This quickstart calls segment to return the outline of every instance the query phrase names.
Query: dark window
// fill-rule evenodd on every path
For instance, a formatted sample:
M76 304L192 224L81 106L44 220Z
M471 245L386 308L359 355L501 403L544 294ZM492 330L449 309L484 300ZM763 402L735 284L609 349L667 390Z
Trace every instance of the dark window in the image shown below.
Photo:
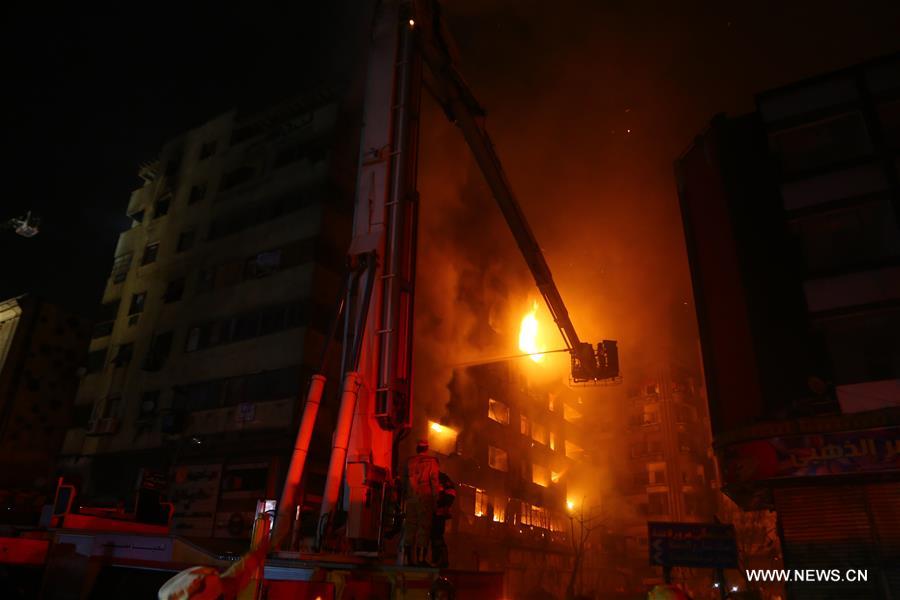
M190 230L181 233L178 240L177 245L177 252L183 252L189 250L193 246L196 236L196 230Z
M138 223L142 223L144 216L144 210L140 210L133 213L129 215L131 219Z
M200 349L201 326L196 326L188 329L188 334L186 338L185 349L186 352L191 352Z
M648 493L648 504L647 513L650 515L665 515L669 513L668 502L668 493Z
M132 252L115 258L112 270L113 283L122 283L127 277L128 270L129 270L133 255Z
M223 176L220 188L224 190L230 189L236 186L246 182L253 178L255 171L252 167L246 166L242 166L230 171Z
M199 269L197 276L197 288L198 292L205 292L210 290L213 288L215 280L215 268L208 268L206 269Z
M203 184L197 184L192 186L189 194L188 203L189 205L197 203L205 197L207 188L205 183Z
M170 352L173 338L173 334L171 331L156 335L151 342L143 366L144 370L153 371L157 371L163 367Z
M119 346L113 362L118 367L120 367L130 363L133 356L133 343L127 343Z
M277 272L281 264L281 250L273 250L275 251L262 252L247 260L244 271L244 278L247 279L266 276Z
M884 102L877 107L878 115L886 144L892 149L896 150L900 150L900 98L889 102Z
M685 512L689 515L699 515L701 510L701 503L700 498L697 494L691 493L685 493L684 496Z
M183 277L169 281L165 291L163 297L165 303L170 303L175 302L181 299L183 295L185 286L185 278Z
M171 200L171 196L167 196L157 200L154 205L154 213L153 218L155 219L164 216L168 214Z
M77 427L86 428L89 422L94 407L90 404L76 404L73 409L71 425Z
M147 245L144 250L141 264L146 265L150 264L156 261L157 259L159 248L159 243L155 242Z
M276 306L265 309L262 314L260 331L260 335L265 335L279 331L285 328L285 306Z
M159 390L154 390L150 391L147 391L142 394L139 409L139 414L141 418L151 417L157 414L159 406L159 398L160 394Z
M779 158L782 168L786 174L800 173L825 167L871 154L869 138L861 113L853 112L822 120L818 122L771 134L770 145L774 154Z
M177 175L180 168L181 156L177 156L170 159L167 163L165 173L166 177L173 177Z
M212 141L206 142L201 145L199 156L199 160L204 160L214 154L218 143L214 140Z
M234 341L239 341L252 338L259 335L260 316L260 312L254 312L239 316L236 320L234 335Z
M103 348L89 352L87 359L87 373L96 373L102 370L106 360L108 348Z
M793 223L792 228L800 243L808 270L813 272L850 266L900 255L900 231L893 213L893 209L888 199L879 199L842 209L799 219Z
M139 314L143 312L146 298L146 292L140 292L142 293L133 294L132 296L131 303L129 309L129 315Z

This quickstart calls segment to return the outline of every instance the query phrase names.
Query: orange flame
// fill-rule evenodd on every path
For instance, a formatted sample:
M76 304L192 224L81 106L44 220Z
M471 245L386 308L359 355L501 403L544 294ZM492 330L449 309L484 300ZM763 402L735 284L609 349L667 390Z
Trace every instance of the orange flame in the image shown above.
M526 313L521 322L519 336L519 349L524 353L528 354L534 362L541 362L544 356L540 351L544 349L538 346L537 338L538 332L538 321L536 316L537 310L537 302L533 302L532 308L530 312Z

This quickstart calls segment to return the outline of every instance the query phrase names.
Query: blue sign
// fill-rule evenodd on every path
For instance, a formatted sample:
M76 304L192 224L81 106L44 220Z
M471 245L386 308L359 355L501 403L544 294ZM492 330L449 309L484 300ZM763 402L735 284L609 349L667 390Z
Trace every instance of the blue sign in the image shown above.
M673 566L703 568L736 568L738 560L735 530L732 524L659 522L648 522L648 541L650 565Z

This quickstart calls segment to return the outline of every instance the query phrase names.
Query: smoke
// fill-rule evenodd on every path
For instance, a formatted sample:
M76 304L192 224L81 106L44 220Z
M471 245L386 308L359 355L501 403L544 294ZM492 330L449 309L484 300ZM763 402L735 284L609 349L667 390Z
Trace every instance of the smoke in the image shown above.
M895 50L900 11L892 2L873 2L866 14L845 3L806 0L769 6L687 5L661 2L517 2L494 0L461 0L445 3L448 26L462 55L460 70L488 113L486 126L548 262L582 340L619 339L623 377L629 386L660 361L678 355L698 356L689 277L672 163L716 113L741 114L752 110L755 93ZM419 182L421 200L416 315L416 409L419 417L443 415L453 365L515 354L518 319L538 295L526 267L460 135L434 103L424 99ZM623 388L585 392L585 416L595 424L613 421L624 397Z

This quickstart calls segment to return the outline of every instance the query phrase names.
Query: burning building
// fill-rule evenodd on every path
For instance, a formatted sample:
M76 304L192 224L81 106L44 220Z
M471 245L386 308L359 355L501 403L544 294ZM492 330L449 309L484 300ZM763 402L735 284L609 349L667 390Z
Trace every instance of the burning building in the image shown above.
M526 358L456 368L449 386L449 400L442 414L419 414L414 431L427 438L432 451L439 457L441 468L456 482L458 497L452 520L448 523L446 536L453 568L505 572L507 596L516 597L541 589L562 597L571 581L575 551L572 536L580 534L581 522L600 518L600 499L593 491L602 471L591 452L596 434L586 425L583 395L560 380L555 383L536 383L529 378ZM600 545L593 537L586 546L577 577L576 589L602 589L617 577L610 556L603 556Z
M84 494L94 503L130 503L139 474L149 469L167 475L175 512L174 533L201 538L247 538L258 499L276 497L295 434L302 387L318 363L339 290L350 229L356 146L343 104L324 92L298 97L260 112L230 111L164 144L158 159L139 168L143 185L133 192L126 208L132 227L120 235L102 302L102 317L93 329L87 371L77 393L76 411L83 419L68 431L62 453L62 470L82 484ZM314 455L309 474L312 488L320 490L326 456ZM325 409L314 448L328 449L329 415Z
M777 511L785 566L793 568L868 568L868 582L859 584L809 583L788 586L793 598L890 598L900 592L900 531L897 509L900 504L900 465L896 446L900 433L900 188L900 58L896 55L779 88L757 96L757 112L738 118L717 117L675 164L702 341L712 428L725 492L744 508L770 507Z

